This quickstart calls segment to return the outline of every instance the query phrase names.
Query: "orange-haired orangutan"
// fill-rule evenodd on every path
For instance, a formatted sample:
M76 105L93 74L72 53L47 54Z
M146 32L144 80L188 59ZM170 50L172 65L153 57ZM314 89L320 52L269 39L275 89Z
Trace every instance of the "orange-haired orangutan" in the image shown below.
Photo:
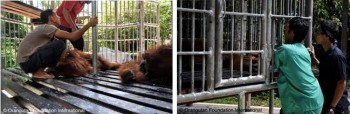
M51 73L57 76L59 75L66 76L84 76L88 74L92 73L93 69L92 64L92 54L88 54L81 51L77 49L73 48L74 49L66 49L62 54L56 66L52 69L54 71L48 71ZM97 69L100 70L104 71L105 70L112 70L119 68L119 65L121 65L117 63L113 63L102 57L98 55L97 65Z
M148 50L138 59L133 61L129 61L121 65L119 69L118 68L118 72L121 78L122 82L127 83L129 83L134 81L141 82L149 82L153 84L157 84L162 85L167 87L171 87L172 83L172 50L171 46L163 45Z

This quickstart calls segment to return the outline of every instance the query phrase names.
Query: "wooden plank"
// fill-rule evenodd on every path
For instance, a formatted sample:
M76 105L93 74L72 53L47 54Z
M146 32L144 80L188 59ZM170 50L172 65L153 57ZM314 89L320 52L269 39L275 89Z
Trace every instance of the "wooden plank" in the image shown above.
M113 73L117 73L117 71L115 70L106 70L104 71L100 71L102 72Z
M1 90L2 94L1 96L4 97L9 98L10 98L11 101L15 99L16 99L17 103L15 101L16 105L19 104L20 104L24 107L26 107L22 110L18 110L14 109L8 110L3 108L1 109L2 113L7 113L12 114L17 113L21 113L34 112L39 114L40 113L42 112L34 106L30 104L25 102L22 100L20 100L20 97L15 97L18 96L16 93L7 87L4 86L8 83L9 83L9 80L6 80L4 79L5 77L3 72L1 79L1 84L3 89ZM4 103L7 103L2 101L2 107ZM1 98L3 99L5 98ZM20 107L19 105L18 107Z
M114 79L121 80L119 76L113 75L107 74L109 73L101 74L100 73L96 76L110 78L110 79Z
M162 92L169 94L172 94L172 89L161 87L148 85L137 83L134 83L130 84L124 84L130 87L135 87L151 90L155 91ZM122 84L122 82L120 80L116 79L112 79L104 77L95 76L97 77L95 77L91 75L88 75L84 77L92 79L94 80L98 80L110 82L115 83ZM15 72L19 74L25 74L21 69L17 67L18 68L12 69L7 69L13 72ZM110 72L114 72L113 70L109 70L111 71L107 71ZM102 71L102 72L106 73L103 71ZM99 73L98 75L100 75Z
M124 84L130 87L135 87L151 90L155 91L162 92L170 94L172 94L172 89L168 88L160 87L156 86L148 85L137 83L134 83L130 84ZM123 84L120 80L116 79L112 79L104 77L100 77L99 75L100 75L99 73L98 76L94 77L95 76L90 75L84 76L87 78L93 79L94 80L98 80L110 82L114 83ZM7 69L13 72L15 72L19 74L25 74L20 68L17 68L13 69ZM111 72L113 72L112 70Z
M28 77L27 76L29 75L25 73L21 68L17 67L18 68L14 68L6 69L6 70L14 72L21 75L22 76Z
M31 5L25 3L20 1L12 1L8 3L11 5L14 5L20 8L22 8L29 11L30 12L34 12L38 14L39 16L40 14L40 12L44 11L40 9Z
M83 77L78 77L78 79L81 79L85 81L92 81L100 83L98 84L113 85L113 87L122 88L126 90L132 90L129 92L139 93L136 91L140 91L146 93L154 93L153 95L155 96L159 96L160 93L162 99L172 101L172 90L168 88L153 86L141 84L136 83L130 84L124 84L120 82L122 81L115 79L111 79L103 77L98 77L100 76L95 77L90 75L87 76ZM7 69L18 74L25 74L20 68L17 68L13 69ZM55 88L57 88L56 86ZM150 95L152 96L152 94Z
M21 103L25 108L29 110L28 112L30 113L37 114L44 114L44 112L39 109L32 104L29 103L22 99L22 98L19 97L17 98L20 105Z
M138 84L127 84L117 83L121 81L120 80L116 80L100 77L87 76L85 77L77 77L77 79L80 79L84 81L95 82L98 84L105 85L110 87L114 87L116 89L122 89L129 92L141 95L147 95L150 97L157 97L163 100L168 101L172 101L172 90L170 89L161 87L153 86ZM8 69L19 74L24 74L24 73L20 68L17 68L13 69ZM62 89L58 87L57 87L53 87L55 88ZM40 83L42 82L37 82ZM113 83L110 83L111 82Z
M90 113L97 114L120 114L120 112L115 111L105 107L99 105L82 99L74 96L68 95L70 94L66 94L56 91L51 90L48 88L44 87L42 88L38 88L46 94L52 97L63 101L80 108Z
M6 96L5 94L1 93L1 112L4 114L12 114L16 113L14 112L15 110L17 114L18 113L26 113L28 111L29 113L29 110L25 109L24 109L17 104L16 102L11 99L7 97Z
M64 89L72 93L92 99L108 104L113 106L124 111L129 111L129 113L166 113L166 112L143 106L130 102L118 99L105 95L93 92L81 87L71 84L62 81L56 80L52 80L50 81L45 81L45 82L53 85ZM146 100L145 102L147 102Z
M126 84L126 85L134 87L138 87L140 88L152 90L165 92L170 93L172 93L172 90L168 88L161 87L148 85L135 83L130 83L132 84ZM99 80L104 81L115 83L121 83L119 84L123 83L119 80L113 79L102 77L94 77L90 75L84 77L90 78L95 80Z
M150 90L127 86L113 83L95 80L87 78L81 77L82 78L77 78L84 81L92 82L91 83L102 85L111 88L116 89L127 92L133 93L139 95L145 96L153 98L158 98L158 99L170 102L172 102L172 94L166 93L159 91Z
M59 91L63 93L67 93L67 91L61 88L56 87L52 85L45 83L41 81L37 81L36 83L40 84L46 87Z
M79 85L90 89L95 91L99 91L101 93L115 96L116 97L127 100L128 101L134 102L138 104L140 104L151 107L162 110L169 112L169 113L172 112L172 103L150 98L143 96L133 94L121 91L108 88L96 85L86 84L79 84Z
M24 82L29 81L31 81L31 78L27 76L23 76L19 75L15 72L10 71L8 70L2 69L1 71L3 76L6 76L11 79L20 81Z
M28 90L29 90L34 93L40 96L43 95L43 92L27 84L22 84L22 85L18 83L20 85Z
M110 73L102 72L104 73L98 73L97 76L99 77L108 78L112 79L121 80L119 75L114 74ZM136 84L151 85L153 86L153 84L148 82L135 82Z
M2 90L0 91L9 98L13 98L13 97L17 96L17 94L7 87ZM3 81L2 83L4 83Z
M112 110L92 103L87 101L85 101L81 99L75 99L76 97L66 94L65 95L63 94L58 95L51 92L45 91L45 94L51 95L50 96L67 102L73 105L81 108L89 112L96 113L109 113L107 112L115 113L117 114L118 112ZM62 93L67 93L67 91L65 90L46 83L45 82L37 81L38 82L33 82L35 83L43 85L43 87L48 88L46 89L50 88L53 89L58 90ZM20 71L15 71L19 69L11 69L14 71L18 72ZM45 90L42 88L40 88L40 90ZM16 73L15 75L17 75Z
M9 11L7 12L14 11L10 13L12 13L23 16L31 18L40 18L38 15L34 14L31 13L26 11L26 10L16 8L12 6L3 5L1 6L4 11Z
M91 99L95 100L111 105L120 109L124 112L128 112L129 111L125 111L130 109L130 105L136 105L131 107L138 108L129 112L137 113L144 113L146 112L140 110L149 110L150 113L157 112L157 113L162 112L160 113L172 112L172 94L170 93L161 91L161 89L154 89L158 87L148 87L152 89L144 89L136 87L131 87L128 85L123 85L106 82L100 84L118 85L118 87L124 88L128 88L128 90L137 89L132 92L137 93L140 95L125 92L116 90L112 90L116 87L115 86L111 89L106 87L100 86L96 88L92 88L91 86L85 85L86 88L92 89L95 91L103 92L105 90L109 90L108 91L104 93L107 94L121 98L125 100L133 100L133 102L137 102L138 103L134 103L127 101L120 100L115 98L94 92L78 86L60 81L55 80L51 80L47 81L36 81L36 83L43 85L46 87L55 88L59 88L65 92L71 93ZM16 73L16 75L21 74L25 74L21 69L17 68L15 69L11 69L12 73ZM96 82L99 80L84 77L80 77L76 79L84 78L85 80L82 82ZM147 91L146 92L146 97L148 91L148 96L153 94L154 95L150 98L142 99L137 97L143 97L142 91L143 92ZM152 101L153 103L157 103L157 101L161 101L157 104L146 103L148 102L146 101ZM123 107L117 106L123 103ZM140 104L145 105L147 106L140 106ZM160 100L155 100L155 99L160 98ZM113 93L115 92L122 92L120 93ZM123 96L121 93L125 94L127 94ZM125 106L125 101L127 105L129 106ZM97 94L98 97L94 96ZM156 98L154 99L152 100L151 98ZM75 106L79 107L80 106L74 105ZM162 94L157 94L157 93L161 93ZM104 81L100 81L98 82L102 82ZM99 89L103 89L103 90L99 90ZM48 94L50 93L46 93L44 94ZM50 95L54 97L54 96L50 94ZM88 80L90 81L85 81ZM46 86L49 85L51 86ZM164 89L167 90L169 89ZM129 97L131 96L132 98Z
M101 71L98 73L102 75L106 75L117 76L115 77L119 78L119 73L115 71Z
M52 114L60 113L56 110L62 109L66 109L65 108L51 101L46 99L41 96L39 96L26 89L22 87L16 83L12 82L14 83L7 83L6 87L7 86L22 98L40 109L44 112L49 113L54 113ZM72 114L74 113L66 112L64 113L67 114ZM6 77L5 80L8 80Z
M106 71L101 71L96 75L99 77L105 78L106 79L108 78L112 79L121 80L117 71L113 70L108 70ZM141 83L137 82L133 84L137 85L136 86L140 84L143 85L147 85L151 87L153 87L156 85L149 83ZM167 89L170 91L171 94L172 90L172 89L164 87L161 87ZM159 87L161 86L156 86Z
M31 18L40 18L40 13L43 11L37 8L24 3L20 1L3 1L1 7L2 5L2 9L11 13L17 14L18 15L25 16Z

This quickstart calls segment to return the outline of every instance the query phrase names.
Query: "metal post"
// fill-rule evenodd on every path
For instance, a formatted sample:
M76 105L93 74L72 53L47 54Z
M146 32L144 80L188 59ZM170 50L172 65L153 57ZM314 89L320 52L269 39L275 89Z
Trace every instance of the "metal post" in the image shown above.
M269 105L269 114L273 114L274 108L274 89L271 89L270 92Z
M346 55L347 53L347 49L348 33L348 21L349 1L347 0L343 0L343 4L342 19L342 27L341 42L341 48L344 54Z
M264 1L265 5L263 5L268 7L264 7L265 13L265 17L264 28L267 28L263 32L265 39L263 39L263 43L262 48L266 51L263 56L262 61L263 65L262 69L263 73L261 74L265 75L266 80L266 84L270 84L270 66L269 62L270 63L273 56L273 50L272 46L275 44L271 44L272 39L271 34L271 17L272 1L268 0ZM267 44L268 43L270 44Z
M32 22L31 25L30 30L33 31L34 29L34 24ZM29 1L29 3L32 7L33 5L33 1Z
M208 27L209 31L207 37L208 35L208 45L209 49L208 49L210 53L207 58L206 62L207 64L206 68L207 70L206 75L208 79L207 80L207 86L208 90L212 93L214 92L214 83L215 85L214 78L214 57L215 41L215 32L214 34L215 28L215 17L214 13L215 9L215 2L214 0L210 0L210 12L208 16L209 16L208 21L209 25Z
M251 103L251 93L247 93L246 95L245 93L245 98L246 96L245 101L245 109L250 109Z
M242 51L246 49L243 48L245 48L245 44L244 42L246 39L246 33L245 33L247 28L246 26L247 18L246 16L242 16L241 19L241 31L239 32L241 32L240 36L241 34L240 41L240 48L238 48ZM243 54L240 54L240 77L243 77ZM243 0L241 1L242 7L241 5L242 11L243 13L247 12L247 7L245 7L246 3L247 2Z
M1 52L0 55L0 62L1 66L0 64L0 69L1 71L4 67L4 63L2 62L4 62L3 57L4 56ZM3 20L0 18L2 26L1 29L5 29L4 25L5 26L4 24L3 26ZM3 44L1 43L3 38L0 39L0 44ZM0 3L2 6L3 2L3 1L1 1ZM2 36L2 34L4 33L0 32L0 36ZM0 71L0 76L2 76L1 72ZM4 46L0 46L2 49L3 47ZM1 83L0 81L0 85L3 85ZM1 9L0 7L0 11L1 13Z
M177 20L179 21L178 26L180 28L176 29L178 30L177 33L178 31L177 41L179 42L177 42L179 45L179 47L177 47L180 51L181 53L182 49L182 43L183 33L182 35L183 29L183 24L182 11L179 11L178 15L178 19ZM177 73L178 79L178 91L179 95L181 95L182 87L182 74L181 76L182 72L182 55L178 56L179 60L178 61L178 75ZM180 0L180 6L182 9L182 0Z
M139 22L140 20L139 25L139 31L140 37L139 35L140 39L140 46L139 44L140 48L140 52L143 53L145 50L145 42L144 27L144 1L142 0L140 1L139 2L139 20L140 18Z
M54 9L55 7L55 1L51 1L50 5L50 9Z
M215 66L215 83L215 87L221 86L220 85L222 78L222 54L221 54L223 42L223 21L222 14L221 12L223 8L222 3L224 1L220 0L216 0L219 1L215 3L215 19L218 19L214 22L216 23L215 30L215 52L212 54L215 54L215 58L216 64L214 64Z
M205 38L207 37L206 34L207 33L206 30L207 23L205 22L207 21L206 18L207 18L205 14L202 14L203 17L200 17L204 20L202 21L203 23L203 28L201 28L203 36L203 40L202 45L203 43L203 49L205 49L206 45L206 40ZM206 64L206 57L204 54L202 57L202 66L203 64L202 69L202 92L206 91L205 90L205 80L206 76L205 72L206 70L204 65ZM203 9L206 9L206 6L207 2L204 2L203 7L204 5Z
M313 0L307 0L305 6L306 7L308 7L308 9L306 9L306 16L311 18L310 19L310 21L309 19L310 25L308 34L308 38L309 39L305 40L305 44L308 46L310 46L312 42L312 22L313 8Z
M271 41L275 41L272 39L271 32L271 19L272 1L268 0L267 0L263 3L266 4L263 6L268 6L264 8L265 12L265 19L266 19L264 23L265 24L264 27L266 27L267 31L267 35L265 31L263 31L263 35L264 33L265 39L263 39L263 46L264 50L267 49L266 54L263 56L267 58L263 58L263 69L262 67L264 73L262 73L266 76L265 79L266 79L265 83L269 85L271 84L271 80L273 77L273 73L270 73L273 68L273 58L274 46L273 42L271 45ZM271 96L274 92L275 91L271 90L270 93L269 114L273 114L273 96ZM272 60L272 64L270 67L270 63ZM269 43L268 45L265 43ZM267 42L266 40L267 38ZM266 59L266 63L265 61Z
M243 91L239 93L239 97L238 108L238 114L245 114L245 95L246 91Z
M157 40L156 45L161 45L160 30L160 4L161 3L157 2L157 10L156 8L157 11L156 22L158 26L157 25L156 32L156 38L157 36L156 42Z
M114 1L115 7L115 29L114 27L115 31L115 37L114 35L115 39L115 54L116 52L115 57L115 59L118 63L118 54L117 54L119 47L118 49L119 44L118 29L119 29L118 26L118 1Z
M191 41L192 52L194 51L195 47L195 13L192 13L191 18L191 22L192 26L191 31L192 32L191 36L192 42ZM194 55L191 55L191 90L193 94L194 90L194 63L195 65L194 60L195 62L194 58ZM195 0L193 0L192 2L192 6L194 10L195 8Z
M97 26L93 26L92 29L92 40L93 52L92 50L93 58L93 76L96 76L97 72ZM93 1L92 4L92 17L96 17L97 15L97 4L96 2L98 1Z

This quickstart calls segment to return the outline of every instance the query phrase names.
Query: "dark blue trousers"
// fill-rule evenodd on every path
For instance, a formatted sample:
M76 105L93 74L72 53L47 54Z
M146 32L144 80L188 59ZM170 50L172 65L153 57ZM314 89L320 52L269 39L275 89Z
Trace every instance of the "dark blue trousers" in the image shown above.
M69 41L72 43L73 47L79 50L83 51L84 47L84 40L82 36L77 40L75 41ZM70 32L72 32L71 28L67 28L63 26L60 25L58 28L65 31ZM64 41L65 45L66 44L66 40L64 39L59 39L63 41Z
M26 73L33 73L39 69L39 68L54 67L57 63L59 60L61 55L65 49L66 47L65 43L63 41L53 38L51 42L48 44L42 47L41 47L34 53L29 57L28 61L19 64L22 70Z

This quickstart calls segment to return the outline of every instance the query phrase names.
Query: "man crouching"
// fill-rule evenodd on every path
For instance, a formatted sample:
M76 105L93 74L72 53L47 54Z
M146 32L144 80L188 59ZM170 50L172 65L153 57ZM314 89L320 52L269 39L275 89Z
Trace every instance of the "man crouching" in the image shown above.
M65 39L69 40L74 41L80 38L88 28L93 26L98 23L98 18L92 18L89 23L88 23L81 29L77 31L69 33L70 32L63 31L57 28L60 24L60 20L56 13L51 9L49 9L41 12L40 17L43 24L37 27L24 38L20 44L19 47L16 59L17 62L21 68L25 73L32 73L32 78L42 80L54 78L54 77L46 73L44 70L47 67L54 67L57 63L61 55L65 49L67 45L62 41L58 39Z

